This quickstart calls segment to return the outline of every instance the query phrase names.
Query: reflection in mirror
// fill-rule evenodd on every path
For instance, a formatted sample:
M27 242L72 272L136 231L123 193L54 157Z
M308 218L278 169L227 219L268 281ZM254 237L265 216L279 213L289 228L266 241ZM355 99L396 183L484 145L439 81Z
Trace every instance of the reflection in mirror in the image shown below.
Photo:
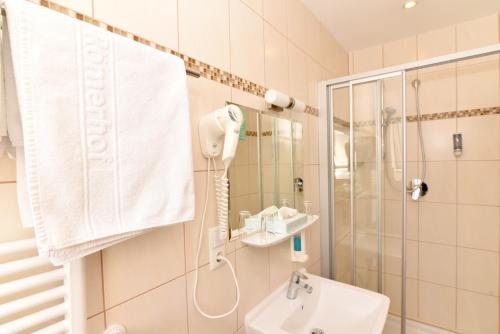
M283 205L288 206L294 206L293 178L292 161L292 124L290 120L282 119L267 115L262 115L261 120L261 131L260 135L261 143L262 171L263 199L264 208L273 205L279 207Z
M261 209L261 201L259 185L258 145L257 141L259 113L253 109L240 106L244 117L244 122L241 129L239 141L235 157L232 162L228 171L228 175L230 187L229 192L229 230L234 231L244 226L244 221L240 222L240 211L247 211L252 215L258 213Z

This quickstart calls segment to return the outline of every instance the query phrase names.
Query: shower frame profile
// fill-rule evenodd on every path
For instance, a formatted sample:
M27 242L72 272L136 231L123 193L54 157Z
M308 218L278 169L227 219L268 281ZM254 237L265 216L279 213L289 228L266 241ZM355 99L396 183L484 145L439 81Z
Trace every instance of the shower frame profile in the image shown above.
M334 191L333 187L334 173L333 159L334 155L334 135L333 137L335 111L333 106L332 95L334 89L349 88L349 127L350 157L354 157L353 106L353 85L370 82L377 82L378 86L381 80L397 76L401 78L402 155L403 169L401 186L402 202L401 218L402 226L401 257L401 334L406 334L406 286L407 262L406 253L407 219L406 182L407 178L406 121L406 72L490 55L500 54L500 43L484 47L413 62L381 69L320 82L318 86L318 99L320 123L319 130L320 193L321 256L321 272L323 276L335 279L337 275L335 271L335 252L336 248L334 210ZM354 159L349 157L350 193L350 223L351 229L352 279L355 283L356 255L354 195L353 187L354 183ZM381 245L381 189L377 185L377 267L378 285L377 289L381 292L382 272L383 259ZM377 158L377 178L379 183L381 176L381 165L380 158ZM377 129L377 157L380 157L380 133ZM380 124L380 114L375 121L378 127Z

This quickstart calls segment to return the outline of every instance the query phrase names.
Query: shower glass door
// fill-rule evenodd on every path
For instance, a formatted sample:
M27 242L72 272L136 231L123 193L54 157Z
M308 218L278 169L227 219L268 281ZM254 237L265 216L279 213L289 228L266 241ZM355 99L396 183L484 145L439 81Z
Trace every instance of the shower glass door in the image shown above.
M333 87L330 92L332 155L332 204L334 208L332 244L332 273L334 279L388 295L391 300L390 313L396 316L394 320L396 326L401 327L400 318L404 319L405 299L403 294L405 271L403 262L405 249L405 205L404 200L405 194L403 182L405 167L405 135L403 118L404 94L404 73L396 72L379 76L350 81Z

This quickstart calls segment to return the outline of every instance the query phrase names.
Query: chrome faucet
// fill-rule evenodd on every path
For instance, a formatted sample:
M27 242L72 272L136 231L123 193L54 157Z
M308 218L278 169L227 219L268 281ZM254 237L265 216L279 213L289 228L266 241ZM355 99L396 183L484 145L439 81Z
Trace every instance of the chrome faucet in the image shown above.
M291 276L289 283L289 285L287 291L287 298L292 300L296 299L299 289L304 289L307 293L311 294L313 290L313 287L302 281L309 278L308 277L302 273L298 271L294 271Z

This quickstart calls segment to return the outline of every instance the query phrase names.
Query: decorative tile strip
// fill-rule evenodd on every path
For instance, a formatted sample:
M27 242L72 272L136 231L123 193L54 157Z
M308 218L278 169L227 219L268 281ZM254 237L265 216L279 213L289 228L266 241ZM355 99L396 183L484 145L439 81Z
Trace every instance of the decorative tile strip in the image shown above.
M262 136L265 136L263 137L268 136L272 136L273 132L271 131L264 131L262 132Z
M246 136L253 137L257 137L257 133L258 132L254 131L247 130L246 132Z
M421 120L424 121L440 120L445 119L459 118L492 115L500 115L500 106L495 106L497 107L481 108L464 110L458 111L454 111L439 113L427 114L421 115ZM407 122L417 122L417 115L412 115L407 117Z
M421 121L430 121L447 119L460 118L483 116L492 115L500 115L500 106L495 107L482 108L438 113L428 114L421 115ZM365 121L354 122L354 126L356 127L375 126L375 120L369 120ZM334 116L334 122L339 125L349 127L350 123ZM417 122L418 117L415 115L407 116L407 122ZM401 121L401 117L392 118L390 123L397 123Z
M179 57L185 62L186 69L199 73L201 77L247 92L263 98L267 89L260 85L208 64L146 39L123 30L112 26L85 15L46 0L28 0L31 2L85 22L96 26L140 43ZM306 113L316 116L320 116L317 109L306 105Z

